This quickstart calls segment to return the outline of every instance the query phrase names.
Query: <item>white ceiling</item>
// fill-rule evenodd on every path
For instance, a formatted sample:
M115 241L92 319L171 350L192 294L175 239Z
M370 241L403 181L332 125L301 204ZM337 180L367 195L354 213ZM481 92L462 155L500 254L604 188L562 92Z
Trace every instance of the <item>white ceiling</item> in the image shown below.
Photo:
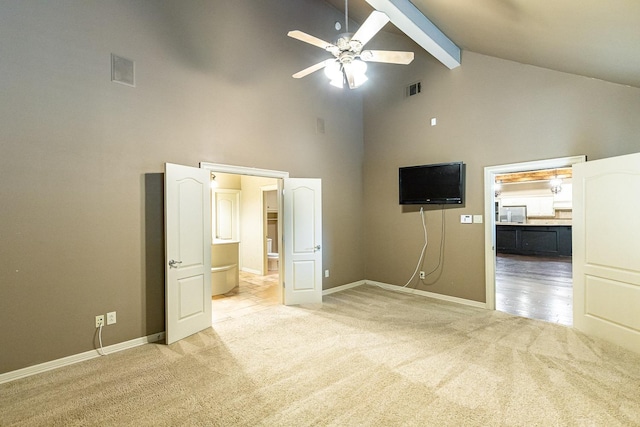
M458 46L463 50L462 63L464 68L464 50L541 67L640 88L640 0L411 0L414 5ZM373 9L365 0L349 0L349 17L357 22L362 23ZM344 0L325 0L344 13ZM384 30L397 31L392 24L387 24Z

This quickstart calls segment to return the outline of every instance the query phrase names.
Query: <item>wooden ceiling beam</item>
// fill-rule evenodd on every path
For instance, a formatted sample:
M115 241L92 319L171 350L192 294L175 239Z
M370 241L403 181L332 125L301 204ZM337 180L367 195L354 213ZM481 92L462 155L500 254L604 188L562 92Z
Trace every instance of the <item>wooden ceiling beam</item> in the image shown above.
M556 175L560 178L564 179L572 177L572 168L557 168L559 169L554 169L534 171L520 172L498 175L495 176L496 182L507 183L516 183L540 181L547 181L553 179Z

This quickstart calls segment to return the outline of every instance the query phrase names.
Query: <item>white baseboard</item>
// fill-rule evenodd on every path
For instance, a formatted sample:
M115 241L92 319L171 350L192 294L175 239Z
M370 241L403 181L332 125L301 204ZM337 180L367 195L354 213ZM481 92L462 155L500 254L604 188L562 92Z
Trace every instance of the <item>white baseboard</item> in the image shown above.
M91 350L86 352L74 355L32 366L9 372L0 374L0 384L6 383L15 380L77 363L102 356L98 350ZM486 304L479 302L435 293L419 290L407 288L369 280L363 280L323 290L322 294L327 295L343 291L363 285L369 285L378 286L385 289L411 294L419 295L431 298L460 304L480 308L486 308ZM106 355L161 340L165 338L165 332L161 332L112 345L103 348Z
M389 290L418 295L440 300L451 302L474 307L486 309L486 304L484 303L446 295L408 288L398 286L375 281L369 280L363 280L355 282L331 288L323 291L323 296L357 287L366 284L380 287Z
M365 280L363 280L335 287L325 290L323 290L322 295L327 295L338 292L353 288L365 284Z
M99 357L101 357L100 352L96 349L74 355L32 366L1 374L0 375L0 384L5 383L62 367ZM166 332L160 332L154 334L119 343L104 347L104 353L107 355L146 344L163 340Z
M411 294L419 295L444 301L451 302L473 307L486 309L486 303L445 295L431 292L398 286L370 280L363 280L364 284L367 284L380 287L385 289Z
M245 272L258 275L262 275L262 271L249 268L245 267L242 267L240 270L244 272Z

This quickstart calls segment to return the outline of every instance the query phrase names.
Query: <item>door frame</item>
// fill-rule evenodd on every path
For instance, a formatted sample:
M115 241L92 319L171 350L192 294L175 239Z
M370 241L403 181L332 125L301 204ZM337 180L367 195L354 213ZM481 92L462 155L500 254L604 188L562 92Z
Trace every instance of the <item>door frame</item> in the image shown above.
M484 209L485 223L485 280L486 298L485 308L491 310L495 310L495 296L496 244L495 227L496 229L495 212L495 199L494 184L496 175L515 172L522 172L543 169L550 169L570 166L576 163L581 163L586 161L586 155L575 156L524 162L493 166L488 166L484 168L484 195L485 205Z
M209 170L214 173L224 173L240 175L244 175L267 178L279 179L275 189L281 190L283 186L283 180L289 177L289 172L283 171L264 169L242 166L205 162L200 162L200 168ZM279 295L280 304L284 302L284 292L282 292L284 278L282 272L284 261L282 252L280 252L278 283ZM278 249L282 247L282 233L280 229L281 225L281 221L279 221ZM282 212L283 207L282 197L278 197L278 211ZM264 245L266 245L266 239L263 239ZM264 256L266 257L266 251Z

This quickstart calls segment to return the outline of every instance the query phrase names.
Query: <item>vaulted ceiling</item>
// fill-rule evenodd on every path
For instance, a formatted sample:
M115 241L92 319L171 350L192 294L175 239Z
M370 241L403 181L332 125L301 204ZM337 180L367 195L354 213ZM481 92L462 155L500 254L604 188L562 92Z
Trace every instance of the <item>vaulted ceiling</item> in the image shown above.
M522 63L640 88L640 0L412 0L413 4L448 37L463 50L462 63L464 68L464 50ZM365 0L349 0L349 17L360 24L374 10ZM325 0L344 13L345 0ZM390 22L383 30L398 31Z

